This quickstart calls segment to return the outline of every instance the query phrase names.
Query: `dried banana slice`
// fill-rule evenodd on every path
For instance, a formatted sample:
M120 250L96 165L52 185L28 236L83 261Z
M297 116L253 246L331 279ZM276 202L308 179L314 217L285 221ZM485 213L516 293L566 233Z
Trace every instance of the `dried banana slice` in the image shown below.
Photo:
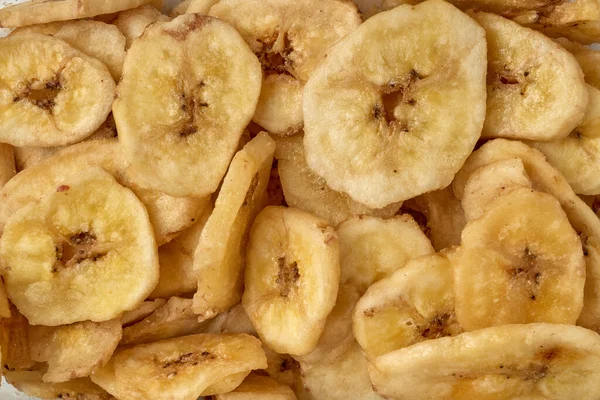
M252 373L245 378L241 385L231 392L215 396L215 400L296 400L296 396L290 387L280 384L274 379L269 377Z
M600 90L588 85L590 100L585 116L581 122L566 138L546 143L531 143L532 147L542 151L549 163L559 170L576 193L590 195L600 194L600 178L597 173L600 168Z
M0 276L0 318L10 318L11 316L10 305L6 292L2 278ZM0 352L1 350L1 344L0 346ZM0 325L1 327L1 323L0 321Z
M551 3L545 7L523 12L511 18L514 22L536 29L540 27L558 26L575 22L587 21L591 21L600 19L600 3L596 0L573 0L575 1L557 2Z
M462 333L462 329L456 318L454 310L454 293L451 262L445 254L436 253L419 257L408 262L404 268L373 284L356 305L353 316L354 330L357 341L369 359L374 359L379 356L401 348L407 347L419 342Z
M198 334L141 345L118 351L107 365L91 376L92 380L119 399L126 400L142 399L151 400L177 399L182 400L196 400L207 388L233 374L242 373L246 375L252 370L267 367L266 359L259 340L252 336L241 334Z
M32 369L36 363L31 359L29 341L29 324L26 318L12 305L9 305L10 317L0 318L0 349L2 353L2 368L3 372L12 371L19 371Z
M419 226L410 215L403 215L384 220L375 217L361 216L349 218L338 226L337 233L340 243L340 250L341 284L349 284L356 288L361 295L375 282L390 275L396 271L403 268L410 259L435 252L430 241L421 230Z
M298 132L303 127L302 96L303 87L329 46L356 29L361 23L360 13L352 2L336 0L222 0L210 8L210 15L226 21L239 31L261 62L264 73L263 86L261 94L253 120L272 134L289 135ZM193 2L187 12L192 8Z
M145 301L139 306L135 309L124 313L121 318L121 322L123 327L127 327L144 319L150 315L159 308L166 304L167 300L163 299L156 299L152 301Z
M80 141L91 135L105 120L110 111L114 96L115 84L107 68L97 60L87 56L61 40L45 35L33 33L24 33L0 39L0 141L17 146L35 146L42 147L59 146Z
M314 349L325 327L327 318L334 306L337 298L340 275L338 238L333 228L324 220L297 208L266 207L259 215L251 228L247 250L245 281L245 290L242 301L243 306L258 334L268 347L279 353L295 355L307 355Z
M301 135L296 135L289 137L276 137L277 148L274 155L278 160L278 170L281 184L287 204L307 211L326 219L336 225L352 215L372 215L383 218L392 217L400 208L402 203L394 203L380 209L372 209L355 201L347 194L335 191L328 187L323 178L319 177L307 166L304 154L303 139Z
M600 51L591 49L587 46L585 46L575 43L563 38L560 38L555 40L559 43L574 55L583 71L585 80L588 84L593 86L597 89L600 89Z
M600 397L600 381L597 366L600 361L600 337L594 332L576 326L545 324L527 324L523 325L505 325L419 343L415 345L389 353L376 359L369 373L376 391L387 398L410 400L528 399L544 399L559 400L569 398L592 400Z
M246 261L245 250L251 224L264 205L275 145L272 139L265 133L261 133L247 144L234 156L215 203L215 207L202 232L194 254L194 268L197 278L197 291L194 297L193 309L200 319L208 319L240 302L243 289L243 269Z
M197 14L186 14L168 22L156 22L146 29L143 36L134 41L128 52L113 108L113 112L119 133L119 140L130 163L133 175L142 187L158 190L177 197L193 196L200 197L209 195L216 190L227 169L243 131L253 115L260 91L261 74L259 62L242 38L231 26L219 20Z
M87 321L55 327L50 327L39 325L29 327L29 341L31 358L35 361L48 363L48 370L41 379L45 382L66 382L72 379L89 376L93 371L107 363L120 341L122 334L121 322L119 318L99 323Z
M0 232L8 218L21 208L31 202L39 202L43 194L54 189L70 176L95 166L99 166L109 172L123 185L131 189L142 202L146 206L158 245L166 243L175 237L182 231L192 225L200 215L209 202L209 198L176 198L157 191L142 189L133 182L125 172L127 164L122 150L117 140L95 140L70 146L62 150L55 155L21 172L7 183L0 193Z
M349 194L353 199L373 208L380 208L448 185L473 148L480 134L485 115L486 44L483 29L474 21L454 7L440 0L430 0L414 7L406 5L381 13L364 22L359 28L331 47L327 55L311 76L304 91L305 145L307 165L325 179L330 188Z
M148 3L153 3L153 0L105 0L101 1L93 0L32 0L0 9L0 27L11 28L30 25L47 23L55 21L60 21L91 17L103 14L109 14L136 7Z
M219 2L219 0L191 0L187 6L186 13L193 13L208 14L211 7Z
M156 244L146 209L132 191L119 185L110 174L98 168L93 168L67 180L47 193L39 204L31 203L20 209L8 219L0 243L0 257L3 263L6 289L10 299L28 319L31 324L53 326L88 320L99 322L115 318L125 311L133 309L146 298L156 285L159 271Z
M170 18L162 14L155 8L150 5L143 5L143 6L121 12L113 23L121 32L126 37L126 47L128 50L134 40L142 35L147 26L158 21L162 22L171 20Z
M499 137L548 141L566 137L582 119L588 103L588 95L581 69L573 56L558 44L541 34L502 17L485 13L473 13L474 18L486 29L488 44L488 94L486 118L482 134L483 138Z
M558 201L548 194L522 188L497 198L487 205L484 213L479 219L469 222L463 231L461 244L454 261L454 279L456 298L456 313L459 323L468 331L501 324L542 322L572 324L576 322L583 307L586 267L581 242Z
M110 394L95 384L88 378L75 379L67 382L59 383L48 383L42 381L43 372L37 371L19 371L6 373L6 378L9 383L20 391L35 398L51 400L61 399L66 400L116 400Z
M15 152L13 147L7 144L0 144L0 190L16 173L16 167Z

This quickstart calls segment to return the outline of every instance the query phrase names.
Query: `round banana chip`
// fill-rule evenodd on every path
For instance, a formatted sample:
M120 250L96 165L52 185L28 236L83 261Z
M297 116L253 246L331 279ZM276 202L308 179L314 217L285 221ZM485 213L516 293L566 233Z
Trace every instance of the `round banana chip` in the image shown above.
M555 42L541 34L497 15L475 12L474 17L486 30L488 45L488 94L486 118L482 134L483 138L501 137L547 141L566 137L582 119L588 103L588 95L582 72L574 56Z
M245 290L242 301L243 306L254 327L265 344L276 352L294 355L307 355L314 349L325 327L327 318L336 303L340 275L338 238L333 228L325 221L299 209L270 206L264 209L257 217L251 229L247 249L245 280Z
M593 195L600 194L600 177L598 173L600 169L600 90L588 85L588 89L590 96L590 102L584 117L580 124L566 138L546 143L531 143L531 145L542 152L550 164L560 171L573 189L577 194Z
M410 400L534 399L561 400L567 399L596 400L600 395L600 371L597 367L600 363L600 335L583 328L567 325L539 324L520 325L505 325L419 343L415 345L389 353L376 359L369 372L376 391L387 398Z
M92 17L103 14L108 14L140 6L140 5L153 2L153 0L104 0L100 1L96 0L30 0L19 4L0 9L0 27L9 28L60 21Z
M307 163L332 189L348 193L353 199L373 208L378 208L447 186L472 150L480 134L485 115L486 44L484 31L477 23L454 7L441 0L431 0L413 7L406 5L379 14L366 21L356 30L334 45L309 79L304 92L305 146Z
M10 299L32 324L53 326L88 320L99 322L115 318L125 311L133 309L146 298L156 285L159 271L156 244L146 209L132 191L119 185L111 175L97 167L67 180L47 194L40 203L31 203L20 209L9 218L0 242L0 257L3 263L6 289Z
M45 382L65 382L75 378L87 377L96 369L106 364L111 357L121 338L122 334L121 320L117 319L98 323L87 321L55 327L39 326L29 326L29 341L31 358L35 361L48 363L48 369L41 380Z
M252 336L241 334L198 334L141 345L118 351L106 366L92 375L92 380L119 399L140 399L149 400L182 399L191 400L197 398L213 385L234 374L244 373L244 378L251 370L264 368L268 365L259 340Z
M465 330L469 331L501 324L542 322L572 324L576 322L583 307L586 266L581 242L558 201L550 195L523 188L496 198L488 205L480 218L468 223L463 231L461 244L454 261L454 279L456 298L456 314L458 320Z
M244 38L261 62L264 73L263 87L253 120L272 134L290 135L300 131L303 125L302 96L304 85L329 46L356 29L361 23L360 13L352 2L340 0L222 0L210 8L209 14L227 22L236 28ZM187 12L192 12L193 2Z
M134 40L142 35L147 26L157 21L170 21L169 17L162 14L155 8L150 5L143 5L143 6L125 11L119 14L115 21L113 23L121 32L126 37L126 47L128 50Z
M115 83L107 68L97 60L87 56L60 40L50 36L34 33L24 33L0 39L0 141L17 146L33 146L42 147L59 146L80 141L91 135L105 120L110 111L114 96Z
M369 359L373 359L379 356L401 348L407 347L419 342L462 333L462 329L456 318L454 310L454 291L452 279L452 265L445 254L437 253L420 257L408 262L404 268L372 285L356 305L353 316L354 330L357 341Z
M134 41L127 54L122 77L112 111L120 134L119 140L131 165L133 175L142 187L158 190L177 197L193 196L200 197L209 195L216 190L227 169L243 131L253 115L259 97L262 76L259 62L240 35L228 24L213 18L196 14L185 14L169 22L157 22L149 26L141 37Z
M95 384L88 378L75 379L67 382L59 383L48 383L42 381L43 372L37 371L11 371L6 374L6 379L8 383L27 395L35 398L51 400L61 399L68 400L116 400L110 394Z

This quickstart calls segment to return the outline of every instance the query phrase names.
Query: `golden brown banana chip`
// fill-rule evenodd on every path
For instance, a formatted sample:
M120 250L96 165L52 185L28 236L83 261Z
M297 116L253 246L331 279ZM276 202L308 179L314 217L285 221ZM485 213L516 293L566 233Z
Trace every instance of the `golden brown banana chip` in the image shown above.
M16 164L14 148L10 145L6 144L0 144L0 190L16 173Z
M11 303L10 308L10 317L0 319L0 345L2 365L1 367L3 371L19 371L31 369L35 364L30 355L29 336L29 322Z

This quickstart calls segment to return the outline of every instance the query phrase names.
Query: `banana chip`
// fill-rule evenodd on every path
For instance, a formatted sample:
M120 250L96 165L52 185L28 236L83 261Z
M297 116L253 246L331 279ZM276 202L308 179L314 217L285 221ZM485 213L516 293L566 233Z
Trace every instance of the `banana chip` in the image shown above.
M113 23L121 32L126 37L126 48L129 49L134 39L140 37L146 28L151 24L158 21L162 22L170 20L168 19L170 18L162 14L155 8L149 5L143 5L143 6L125 11L119 14L115 21Z
M219 0L190 0L185 13L191 13L208 14L211 7L219 2Z
M163 299L156 299L152 301L145 301L140 305L136 309L128 311L123 314L121 318L121 322L123 327L129 326L141 321L150 315L159 308L166 304L167 300Z
M281 384L269 377L251 373L236 389L231 392L215 396L215 400L296 400L296 396L290 387Z
M330 48L327 55L311 76L304 91L305 145L307 165L324 179L332 189L348 193L353 199L373 208L379 208L448 186L479 138L485 115L486 44L484 31L477 23L446 2L431 0L413 7L406 5L381 13L364 22L360 27Z
M7 144L0 144L0 190L16 173L16 164L14 148Z
M29 370L35 366L35 362L31 359L29 341L29 325L28 321L12 304L9 309L10 316L0 319L0 345L2 365L3 372Z
M186 14L168 22L156 22L145 30L143 36L134 41L127 54L121 80L113 107L113 112L119 133L119 140L131 166L132 174L142 187L155 189L177 197L191 196L200 197L209 195L216 190L227 169L243 131L253 115L260 92L261 72L259 62L242 38L230 25L216 19L196 14Z
M587 46L583 46L563 38L556 39L556 41L562 45L574 55L583 71L585 79L588 84L593 86L597 89L600 89L600 51L591 49Z
M16 372L10 372L5 375L8 382L20 391L35 398L53 400L59 399L68 400L116 400L115 398L94 383L88 378L75 379L67 382L59 383L48 383L42 381L43 372L35 371L20 371Z
M110 174L98 168L93 168L67 180L47 193L40 203L30 203L19 210L9 218L0 242L0 257L3 263L6 289L10 299L32 324L53 326L88 320L99 322L115 318L125 311L133 309L146 298L156 285L159 271L156 244L146 209L132 191L119 185Z

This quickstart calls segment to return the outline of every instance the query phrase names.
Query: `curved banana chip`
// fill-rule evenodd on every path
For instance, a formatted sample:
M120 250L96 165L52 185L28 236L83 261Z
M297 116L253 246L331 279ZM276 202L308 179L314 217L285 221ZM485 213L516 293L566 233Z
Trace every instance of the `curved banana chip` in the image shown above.
M600 362L600 335L583 328L567 325L539 324L520 325L505 325L469 332L456 336L427 341L383 355L375 360L370 370L370 376L376 391L386 397L407 400L460 400L487 399L510 400L514 399L559 400L574 398L584 400L593 400L600 396L600 374L597 366Z
M42 381L43 372L37 371L11 371L6 374L6 381L23 393L34 398L52 400L61 399L70 400L74 399L81 400L114 400L114 397L100 387L95 384L88 378L80 378L61 383L50 383Z
M360 27L333 46L311 76L304 90L305 145L307 165L324 179L332 189L349 194L353 199L373 208L379 208L448 186L479 138L485 115L486 44L484 31L477 23L448 3L438 0L430 0L413 7L406 5L379 14L364 22Z
M499 137L548 141L566 137L577 125L583 117L588 103L588 95L582 72L574 56L555 42L541 34L502 17L485 13L473 13L473 17L481 24L486 31L488 44L488 94L486 118L482 134L483 139Z
M326 219L335 225L354 215L371 215L383 218L389 218L396 214L401 207L401 203L394 203L380 209L372 209L355 201L347 194L335 191L328 187L324 180L313 172L308 166L304 155L303 138L300 134L289 137L279 137L275 139L277 144L275 155L278 161L278 171L286 203L290 206L302 209Z
M197 290L194 296L193 310L201 320L209 319L233 306L240 301L243 289L243 270L246 263L246 246L250 227L256 216L264 206L267 185L269 180L275 144L273 140L265 133L261 133L248 143L234 157L230 165L215 203L215 208L203 229L195 249L193 265L197 280Z
M230 392L215 396L215 400L296 400L296 396L290 387L280 384L274 379L269 377L252 373L234 390Z
M262 76L258 60L239 34L229 25L217 19L197 14L185 14L169 22L157 22L149 26L141 37L134 41L126 56L122 79L118 87L113 112L122 145L133 175L142 187L155 189L177 197L193 196L200 197L209 195L215 192L227 169L245 127L250 121L259 98Z
M271 133L281 135L291 135L301 130L303 125L302 92L305 84L329 46L356 29L361 23L360 14L352 2L336 0L222 0L210 8L210 15L226 21L239 31L261 62L264 73L261 96L252 120ZM188 11L193 7L193 1Z
M114 96L115 84L107 68L101 62L82 53L61 40L50 36L34 33L24 33L0 39L0 141L17 146L37 146L46 147L66 145L80 141L91 135L105 120L110 111Z
M94 382L118 398L124 400L144 399L149 400L179 399L184 400L195 400L209 388L234 374L243 373L245 378L251 370L266 368L266 359L259 340L252 336L241 334L198 334L136 346L118 351L106 366L94 373L91 377Z
M161 22L169 21L169 18L161 13L155 8L150 5L143 5L143 6L121 12L113 23L126 38L126 48L129 49L136 38L140 37L146 28L151 24L158 21Z
M156 299L151 301L145 301L141 304L135 309L125 312L121 317L121 322L123 327L129 326L141 321L166 304L167 300L163 299Z
M327 317L336 303L340 273L338 239L333 228L325 221L299 209L270 206L264 209L257 217L251 229L247 249L245 280L245 290L242 300L243 307L260 337L268 347L279 353L302 356L311 353L325 328Z
M348 284L356 288L361 296L375 282L390 275L396 271L403 268L410 259L435 252L431 243L410 215L403 215L384 220L375 217L361 216L349 218L338 226L337 233L340 243L340 252L341 284Z
M354 310L353 323L356 339L369 360L401 348L407 347L419 342L462 333L462 329L456 318L454 307L454 291L452 279L452 264L445 254L436 253L419 257L408 262L405 267L386 278L374 283L360 299Z
M600 51L591 49L587 46L572 42L563 38L559 38L555 40L559 43L574 55L583 71L586 82L597 89L600 89Z
M157 284L159 270L156 244L146 209L132 191L119 185L110 174L98 168L93 168L67 180L47 193L40 203L30 203L19 210L8 219L0 243L0 257L3 263L6 289L10 299L32 324L53 326L88 320L99 322L117 317L123 312L136 308L150 293Z

